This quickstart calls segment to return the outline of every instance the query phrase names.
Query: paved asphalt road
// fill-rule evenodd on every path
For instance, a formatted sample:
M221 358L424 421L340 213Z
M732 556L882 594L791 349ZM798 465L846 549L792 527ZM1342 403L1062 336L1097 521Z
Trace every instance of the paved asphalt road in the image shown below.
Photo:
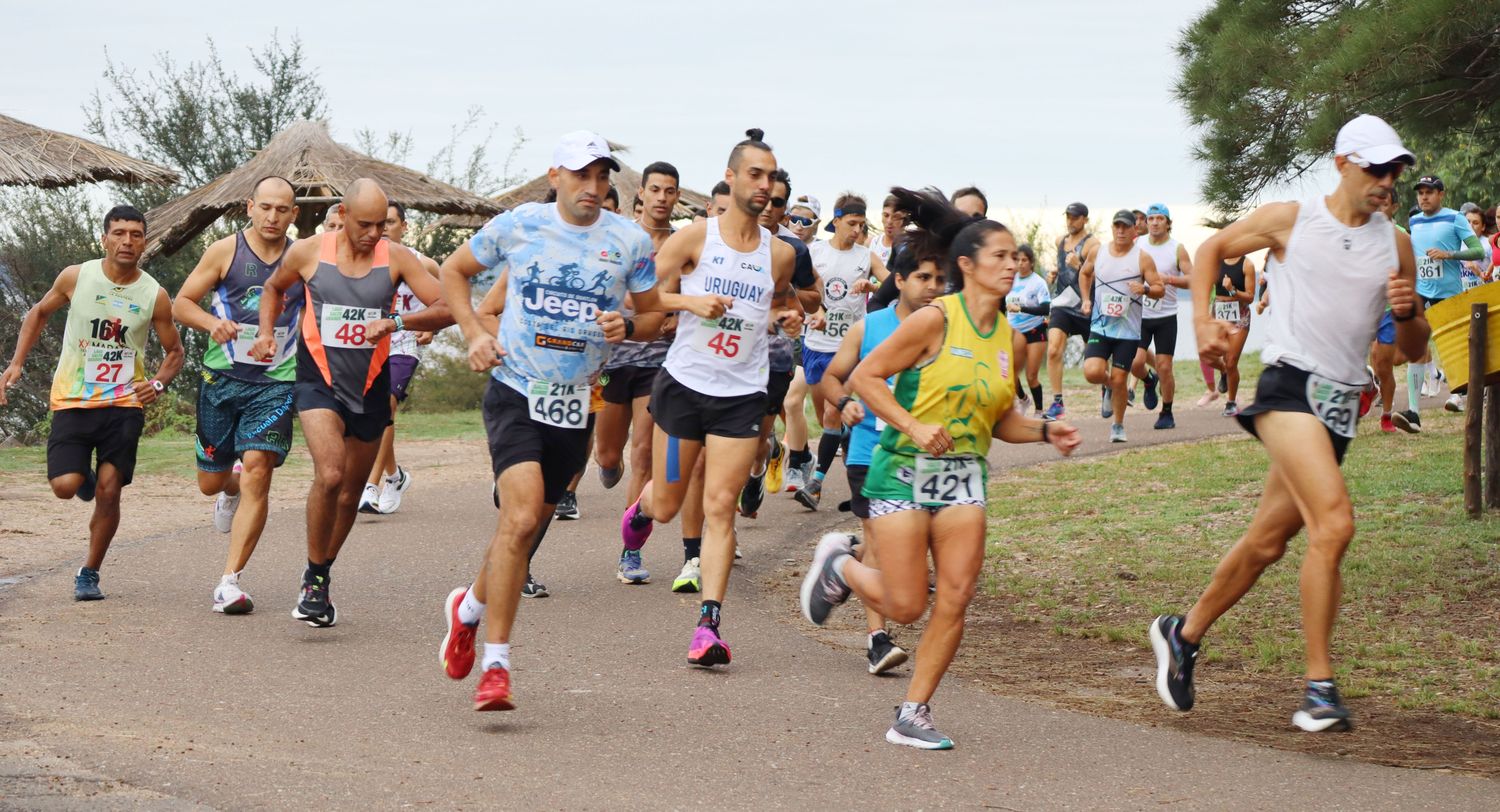
M260 608L247 618L209 613L207 587L222 560L225 537L204 529L117 541L103 575L108 601L75 605L68 592L78 550L59 551L59 563L0 592L0 807L27 808L564 808L675 807L910 808L947 806L1022 809L1172 806L1176 808L1496 808L1500 785L1487 780L1332 761L1072 713L994 696L950 678L933 702L937 720L959 745L953 752L925 753L888 745L882 739L906 680L868 676L861 657L812 637L787 595L768 586L804 561L814 539L827 528L850 526L848 513L807 514L783 496L740 527L747 558L735 568L723 630L736 658L730 667L709 673L685 665L696 601L668 590L681 558L676 526L660 528L645 552L653 583L629 588L613 578L620 495L603 492L592 473L584 480L581 521L555 524L535 568L555 596L523 603L513 653L519 711L477 715L469 709L474 680L450 682L437 664L442 599L452 587L467 583L494 524L485 469L476 468L471 486L415 488L399 514L360 521L335 570L339 626L317 631L289 618L303 558L301 504L278 506L246 581ZM1230 423L1213 413L1183 409L1177 432L1151 432L1151 415L1132 413L1130 448L1227 432ZM1000 466L1047 459L1048 449L1003 447L993 457ZM1082 420L1088 454L1111 451L1096 413ZM846 492L838 465L825 501L834 505Z

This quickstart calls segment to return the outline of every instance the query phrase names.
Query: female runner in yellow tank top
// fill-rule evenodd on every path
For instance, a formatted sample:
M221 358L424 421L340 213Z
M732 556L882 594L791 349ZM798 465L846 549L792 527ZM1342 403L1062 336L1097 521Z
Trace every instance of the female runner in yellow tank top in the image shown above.
M819 626L853 590L867 606L901 623L915 622L927 608L929 551L938 574L932 615L919 644L914 674L887 741L924 749L949 749L953 742L934 728L928 703L954 655L963 633L964 617L984 561L986 458L992 436L1013 443L1048 441L1066 456L1081 442L1075 428L1065 423L1037 420L1011 409L1019 356L1002 306L1017 274L1018 243L1004 224L965 216L933 189L920 193L898 187L891 192L916 228L904 233L903 261L944 266L955 290L914 313L852 371L850 386L886 425L875 449L863 492L870 500L870 543L876 544L881 570L871 568L854 559L848 534L830 533L819 542L801 592L803 614Z

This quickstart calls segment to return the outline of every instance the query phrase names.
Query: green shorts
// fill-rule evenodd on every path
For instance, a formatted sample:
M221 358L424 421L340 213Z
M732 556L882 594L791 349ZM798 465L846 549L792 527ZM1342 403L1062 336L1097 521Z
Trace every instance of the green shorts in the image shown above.
M988 476L988 464L984 459L973 457L954 457L928 458L929 464L938 464L919 480L918 458L890 451L878 444L874 450L862 493L867 499L909 503L914 507L938 508L961 504L984 505Z

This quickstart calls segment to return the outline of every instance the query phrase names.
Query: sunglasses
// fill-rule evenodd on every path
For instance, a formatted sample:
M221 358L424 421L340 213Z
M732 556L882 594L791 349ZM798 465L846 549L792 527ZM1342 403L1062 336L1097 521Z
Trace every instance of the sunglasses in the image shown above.
M811 227L815 222L814 218L798 215L789 215L787 218L789 222L795 225L803 227Z
M769 201L769 206L776 208L782 208L786 206L788 200L784 197L771 197Z
M1397 161L1377 164L1361 167L1363 172L1377 179L1382 179L1398 175L1405 167L1404 163Z

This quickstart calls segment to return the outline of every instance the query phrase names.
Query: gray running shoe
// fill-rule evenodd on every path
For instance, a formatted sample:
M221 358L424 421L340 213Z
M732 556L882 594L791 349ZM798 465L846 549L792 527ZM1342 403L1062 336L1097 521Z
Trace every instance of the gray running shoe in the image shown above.
M814 475L802 489L794 494L794 499L809 510L817 511L820 503L822 481Z
M851 590L838 573L835 564L840 557L852 555L852 537L845 533L829 533L824 535L817 545L812 560L800 589L800 604L804 616L815 625L823 625L834 607L846 601Z
M105 597L99 589L99 573L96 569L81 567L75 576L75 601L87 601L100 600Z
M1344 732L1352 729L1349 711L1343 704L1336 687L1332 680L1318 682L1308 681L1304 702L1299 710L1293 715L1293 724L1305 732L1320 732L1331 731Z
M882 631L874 634L867 644L867 652L869 663L869 674L881 674L894 668L906 662L909 654L903 649L895 644L886 632Z
M954 748L952 740L936 729L933 723L931 710L929 704L907 702L896 708L897 714L896 721L886 734L886 740L891 743L920 749L935 750L945 750Z
M1101 418L1108 419L1113 416L1112 392L1110 387L1106 386L1101 387L1101 408L1100 410Z
M617 485L623 477L624 469L623 464L612 469L605 468L601 466L598 470L598 474L601 482L606 489L611 489Z
M1110 431L1110 443L1121 443L1128 442L1123 424L1112 424Z

